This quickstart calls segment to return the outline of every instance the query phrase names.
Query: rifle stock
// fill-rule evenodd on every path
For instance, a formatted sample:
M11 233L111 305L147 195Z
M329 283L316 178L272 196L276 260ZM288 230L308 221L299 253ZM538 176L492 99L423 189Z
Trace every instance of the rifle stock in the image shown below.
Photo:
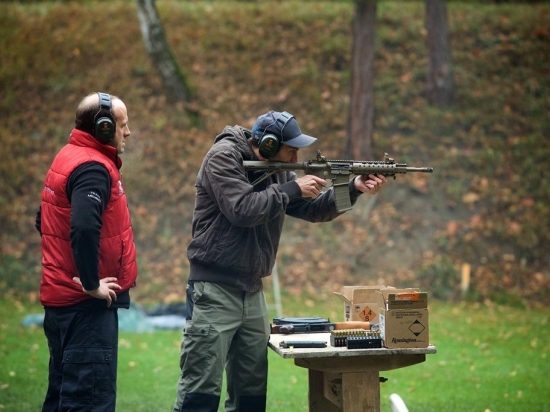
M265 161L243 161L245 170L258 171L264 171L263 175L251 183L254 185L264 180L273 174L282 171L291 171L302 170L305 174L314 175L330 181L334 187L336 205L338 212L344 212L352 208L348 187L349 180L351 175L363 175L376 174L396 178L396 174L403 174L411 172L432 173L434 167L411 167L404 163L397 163L385 153L384 161L330 160L321 155L320 149L318 150L316 159L311 160L304 162L288 163Z

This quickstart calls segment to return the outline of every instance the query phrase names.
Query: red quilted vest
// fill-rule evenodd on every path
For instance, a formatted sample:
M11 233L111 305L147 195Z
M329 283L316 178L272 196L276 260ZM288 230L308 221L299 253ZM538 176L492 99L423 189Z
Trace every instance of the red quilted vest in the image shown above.
M103 224L100 236L100 278L109 277L118 277L118 283L124 291L134 286L138 273L134 240L126 196L121 181L120 168L122 164L121 159L116 155L116 148L100 144L93 136L73 128L68 144L62 148L55 158L46 176L41 198L42 268L42 278L40 286L40 299L43 306L64 307L92 298L83 292L80 286L71 280L78 274L73 258L70 242L70 217L71 207L66 191L67 182L72 172L83 163L98 162L108 170L112 182L110 199L102 216Z

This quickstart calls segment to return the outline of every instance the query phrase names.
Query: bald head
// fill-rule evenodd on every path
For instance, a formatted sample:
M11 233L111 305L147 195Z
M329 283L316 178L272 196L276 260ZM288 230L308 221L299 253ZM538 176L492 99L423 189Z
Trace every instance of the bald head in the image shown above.
M84 111L89 110L95 107L96 109L99 105L99 97L98 93L91 93L82 99L78 106L77 111Z

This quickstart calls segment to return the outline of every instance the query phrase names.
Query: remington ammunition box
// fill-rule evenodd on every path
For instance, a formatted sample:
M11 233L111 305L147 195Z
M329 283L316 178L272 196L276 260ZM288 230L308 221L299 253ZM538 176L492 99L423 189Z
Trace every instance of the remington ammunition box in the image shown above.
M380 328L382 335L384 346L388 348L424 348L429 346L429 327L428 296L427 292L421 292L417 289L382 289L378 292L381 298L382 304L380 308Z

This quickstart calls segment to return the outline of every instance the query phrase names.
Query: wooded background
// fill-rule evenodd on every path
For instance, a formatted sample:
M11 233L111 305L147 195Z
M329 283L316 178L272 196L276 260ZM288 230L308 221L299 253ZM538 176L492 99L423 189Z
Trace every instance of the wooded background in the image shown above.
M302 161L314 157L316 148L329 158L340 158L345 154L350 103L354 2L242 1L160 1L156 3L168 44L188 79L193 97L191 105L168 100L159 77L147 53L140 30L135 1L104 2L0 2L0 222L0 289L36 299L40 275L40 238L33 225L45 173L56 153L67 141L79 100L92 91L105 91L119 96L127 103L132 134L127 141L122 171L138 245L140 280L132 296L142 302L183 300L188 266L185 250L190 234L196 172L215 135L227 125L251 126L257 116L271 109L293 112L304 132L320 138L314 147L299 151ZM447 3L447 16L456 91L453 107L430 106L425 90L428 65L425 6L422 2L381 1L377 6L374 97L374 156L380 160L386 151L396 160L414 166L434 166L433 175L398 176L378 197L360 199L354 210L331 223L313 225L288 218L277 264L284 294L328 294L350 284L422 287L435 298L485 300L524 305L548 304L550 289L548 243L550 236L550 187L547 182L550 150L550 5L538 4ZM468 292L461 292L462 274L472 275Z

